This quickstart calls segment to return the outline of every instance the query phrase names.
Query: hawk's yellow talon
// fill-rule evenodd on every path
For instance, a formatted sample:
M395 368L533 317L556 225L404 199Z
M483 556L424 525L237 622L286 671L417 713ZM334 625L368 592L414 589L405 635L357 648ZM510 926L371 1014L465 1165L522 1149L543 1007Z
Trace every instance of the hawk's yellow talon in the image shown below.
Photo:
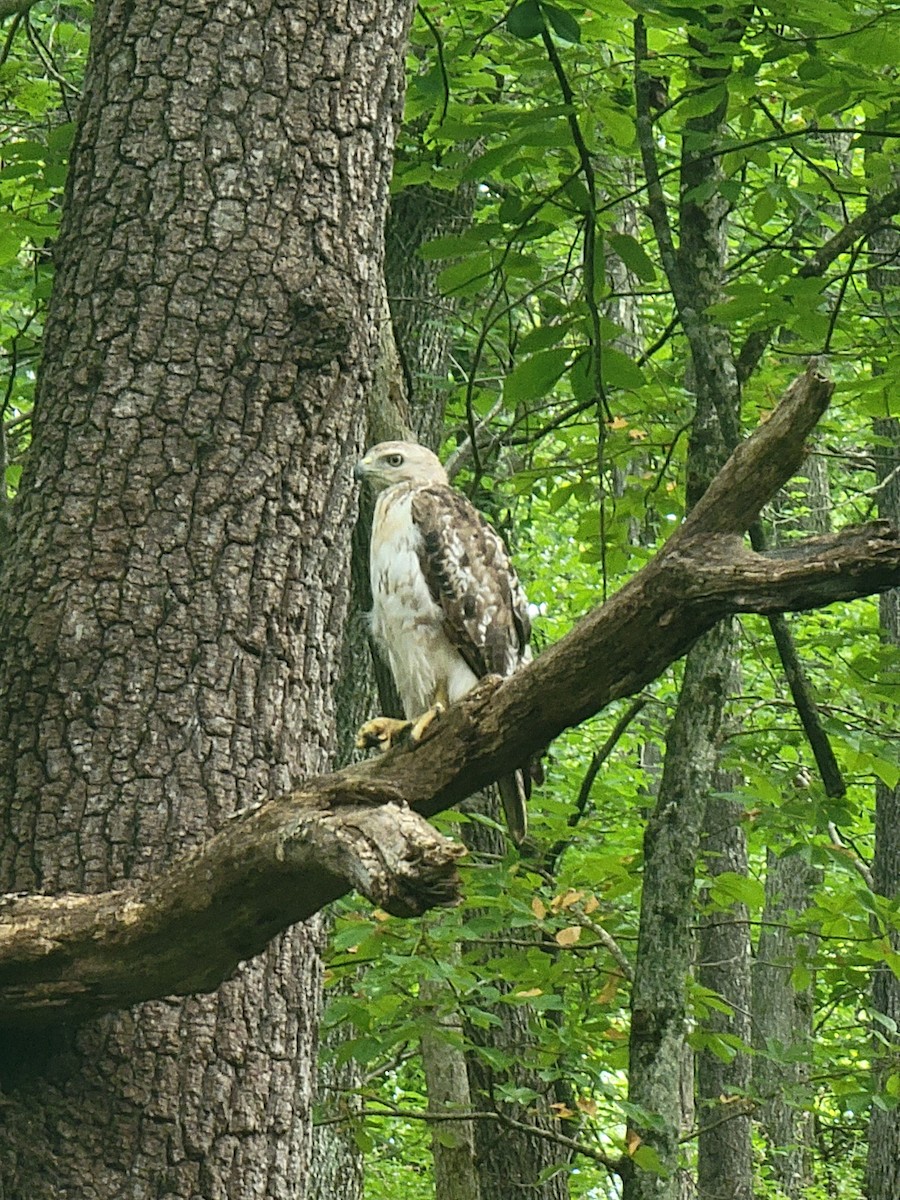
M386 717L379 717L366 722L358 731L355 742L357 749L377 749L384 753L390 749L411 730L413 724L409 721Z

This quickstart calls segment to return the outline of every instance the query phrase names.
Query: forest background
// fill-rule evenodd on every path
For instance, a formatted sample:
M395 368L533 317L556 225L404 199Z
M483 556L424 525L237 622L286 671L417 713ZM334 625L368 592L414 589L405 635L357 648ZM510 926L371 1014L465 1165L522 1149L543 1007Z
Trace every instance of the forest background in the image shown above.
M313 1183L315 1194L453 1200L622 1196L896 1200L900 1192L900 750L900 602L895 592L784 619L749 615L721 624L658 681L555 740L531 808L532 846L521 856L504 839L488 800L440 816L438 826L467 841L462 906L410 922L346 899L335 906L328 944ZM679 525L737 441L759 424L812 356L836 384L801 470L751 531L757 550L900 512L898 89L900 17L892 5L800 0L787 4L606 3L599 9L529 0L514 5L421 3L410 29L404 117L397 138L383 269L391 321L376 314L382 369L368 423L373 436L414 434L441 451L454 480L508 538L532 606L538 652L645 565ZM0 302L2 508L11 510L27 454L44 322L53 287L53 251L89 48L91 5L1 2ZM364 688L344 713L341 754L372 696Z

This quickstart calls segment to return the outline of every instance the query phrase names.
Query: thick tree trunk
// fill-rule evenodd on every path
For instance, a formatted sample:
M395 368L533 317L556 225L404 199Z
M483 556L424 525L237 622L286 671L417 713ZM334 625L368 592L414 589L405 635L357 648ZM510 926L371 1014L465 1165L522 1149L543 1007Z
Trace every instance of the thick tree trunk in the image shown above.
M482 1120L475 1122L477 1166L482 1197L492 1200L568 1200L567 1150L541 1135L541 1130L559 1133L559 1124L548 1107L556 1099L546 1084L527 1064L529 1048L532 1043L527 1006L505 1005L494 1011L502 1024L488 1030L469 1029L470 1038L509 1058L515 1065L508 1068L498 1068L475 1051L468 1055L468 1072L474 1105L477 1110L498 1113L501 1120ZM509 1102L500 1094L503 1087L530 1088L546 1096L546 1103L537 1102L527 1107Z
M374 348L371 312L377 301L381 237L394 121L400 96L407 6L222 2L213 13L184 2L130 4L99 3L80 128L76 141L30 456L0 590L4 653L0 668L0 806L5 832L1 879L6 889L95 890L153 873L240 807L287 789L301 775L326 769L335 752L334 689L347 606L349 542L355 507L351 475ZM285 1198L304 1191L319 991L316 924L291 931L214 995L151 1005L4 1052L0 1192L33 1200L56 1197Z

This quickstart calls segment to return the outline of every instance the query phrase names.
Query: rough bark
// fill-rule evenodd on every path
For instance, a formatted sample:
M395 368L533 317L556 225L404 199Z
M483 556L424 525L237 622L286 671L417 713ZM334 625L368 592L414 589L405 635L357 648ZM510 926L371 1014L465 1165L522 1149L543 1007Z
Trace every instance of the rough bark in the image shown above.
M475 1109L486 1114L497 1113L499 1120L477 1120L475 1129L478 1172L482 1196L495 1200L522 1200L526 1197L537 1197L541 1200L567 1200L569 1193L566 1165L570 1156L568 1150L541 1136L541 1131L559 1133L559 1123L548 1108L555 1098L536 1072L528 1068L529 1049L532 1043L528 1012L524 1006L505 1005L494 1010L500 1025L489 1031L469 1028L469 1037L474 1041L519 1060L514 1068L498 1068L476 1051L468 1055L468 1072ZM526 1108L504 1099L498 1092L504 1085L530 1088L547 1096L547 1103L535 1102Z
M438 451L444 432L443 422L453 336L454 299L443 297L437 283L438 264L417 254L422 244L435 237L461 231L471 220L475 191L469 186L448 192L421 185L403 190L393 198L386 231L386 281L394 339L402 365L409 402L405 411L415 439ZM420 998L431 1004L433 1022L422 1034L420 1049L429 1113L437 1117L473 1111L463 1040L463 1028L454 991L445 985L424 977L420 983ZM473 1121L434 1121L431 1129L435 1200L477 1200L481 1192ZM400 714L399 702L380 677L379 686L385 712ZM388 674L372 647L377 672Z
M0 594L4 649L0 672L0 808L5 832L2 872L6 888L97 892L133 879L146 888L186 846L196 846L243 805L284 793L298 777L328 768L335 748L332 690L346 609L348 544L354 494L349 471L359 443L361 400L371 375L371 323L408 5L299 5L278 0L204 7L170 0L136 6L114 1L97 5L85 96L74 152L30 456ZM314 924L275 942L215 995L149 1006L5 1051L1 1179L5 1195L30 1197L288 1197L304 1186L319 982ZM191 934L180 919L162 935L174 951Z
M690 651L674 720L667 739L665 763L657 807L646 832L641 919L633 994L628 1099L661 1125L640 1118L632 1124L630 1150L639 1156L627 1164L624 1200L676 1197L685 1186L686 1169L677 1159L684 1118L678 1071L685 1052L687 983L693 954L693 884L705 817L711 871L720 863L745 858L742 830L710 796L717 767L718 737L735 670L736 632L732 622L723 622ZM651 125L644 27L636 23L636 92L642 155L651 193L651 214L676 309L690 349L688 383L696 398L687 462L687 502L701 508L715 501L715 473L739 430L740 390L728 329L708 317L706 310L721 298L725 268L728 204L722 191L705 187L721 168L704 153L721 136L728 104L727 93L708 113L687 120L680 165L679 243L676 249L661 192ZM706 1052L699 1054L697 1112L701 1129L697 1167L698 1194L744 1200L750 1193L749 1124L746 1119L725 1124L719 1121L719 1097L740 1086L747 1069L737 1058L725 1065ZM701 959L711 965L701 966L701 981L732 996L737 1006L731 1020L747 1007L745 963L748 955L745 930L720 946L721 927L708 924L700 937ZM693 79L699 88L719 86L728 69L703 65L704 55L723 60L739 36L740 26L733 22L703 31L700 17L690 43L699 56ZM654 1149L663 1172L641 1169L640 1147Z
M866 1200L886 1200L900 1194L900 1107L872 1106L865 1183ZM875 969L871 999L873 1012L887 1019L885 1023L872 1022L876 1041L873 1062L873 1084L880 1090L891 1073L900 1071L900 982L885 963ZM900 897L900 785L891 789L881 782L876 785L875 850L872 867L873 891L894 900ZM885 416L873 423L878 494L878 514L900 525L900 419ZM885 225L872 231L868 244L871 255L868 282L873 297L883 312L883 321L888 322L898 294L898 252L900 240L896 227ZM883 594L880 604L880 620L883 637L888 646L900 647L900 588ZM884 148L879 138L868 141L867 150L876 153ZM900 952L900 936L895 930L890 935L893 952ZM885 363L873 362L873 374L884 374Z
M454 299L443 296L437 282L439 272L434 261L421 258L417 252L429 239L460 232L470 224L474 207L475 191L469 184L450 192L422 185L403 190L392 199L386 234L386 282L395 339L403 362L409 396L409 420L418 441L436 450L444 436L443 417L448 393L449 359L453 341L453 317L458 305Z
M378 684L386 682L387 669L376 663L376 678L369 668L369 625L367 614L372 605L369 575L369 541L374 498L363 492L352 541L350 605L344 633L341 668L335 691L339 763L348 763L359 756L355 744L357 730L377 711ZM378 348L373 379L367 394L364 445L369 446L383 440L409 438L408 411L403 374L393 334L386 296L383 292L378 325ZM352 1121L319 1121L314 1128L310 1180L306 1200L332 1200L338 1194L345 1200L360 1200L364 1186L363 1157ZM318 1059L317 1093L319 1110L332 1116L338 1110L345 1114L361 1111L363 1074L360 1063L352 1056L343 1061L336 1051L346 1035L342 1025L330 1025L325 1032ZM356 989L362 968L355 972L341 971L340 981L328 990L330 999ZM330 931L330 914L326 913L326 928ZM389 252L386 246L385 272Z

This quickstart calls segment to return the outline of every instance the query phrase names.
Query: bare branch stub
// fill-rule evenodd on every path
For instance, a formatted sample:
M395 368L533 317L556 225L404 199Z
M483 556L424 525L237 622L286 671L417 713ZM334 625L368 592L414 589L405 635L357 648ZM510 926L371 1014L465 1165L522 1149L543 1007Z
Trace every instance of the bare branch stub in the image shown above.
M374 803L375 788L364 778L358 782L360 797L350 803L354 780L351 772L312 781L300 791L243 814L148 885L131 885L94 895L0 897L0 1027L32 1026L87 1017L162 996L212 990L286 927L306 918L354 887L387 911L404 916L419 915L431 907L456 903L461 892L457 864L465 850L436 831L423 818L382 791L382 803ZM346 802L335 802L339 790Z

